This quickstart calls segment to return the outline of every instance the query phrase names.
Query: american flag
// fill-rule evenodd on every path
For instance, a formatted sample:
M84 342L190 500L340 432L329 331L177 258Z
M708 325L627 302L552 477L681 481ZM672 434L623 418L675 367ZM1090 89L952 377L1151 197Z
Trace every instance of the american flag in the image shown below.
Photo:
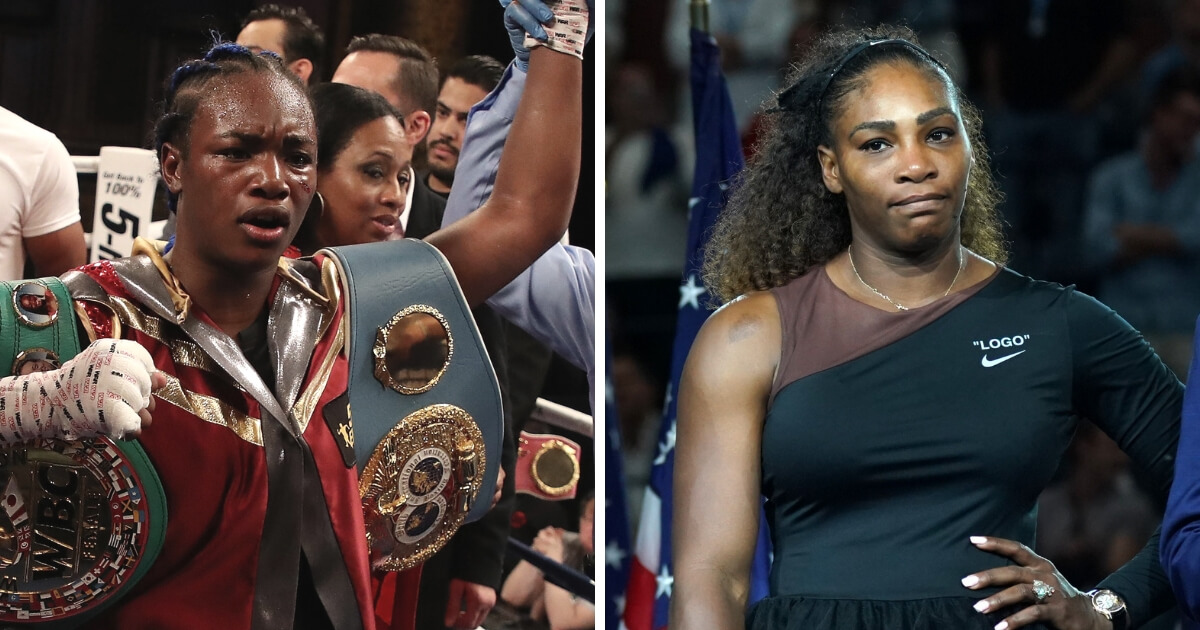
M625 605L625 588L630 574L630 535L621 450L621 440L616 406L612 387L611 370L611 347L606 347L609 376L606 381L606 485L605 528L607 542L605 550L605 572L607 589L605 621L607 630L614 630L618 628Z
M695 143L697 152L691 198L689 204L688 259L680 287L679 308L671 369L657 451L644 501L627 591L623 626L629 630L658 630L667 626L668 611L674 578L671 563L672 488L676 426L676 391L685 360L695 336L710 313L703 298L706 292L700 278L703 244L727 198L728 181L742 168L744 162L731 102L721 69L719 49L710 34L691 29L691 82ZM769 539L765 534L765 520L761 520L759 540L752 572L750 602L756 601L766 595L769 560Z

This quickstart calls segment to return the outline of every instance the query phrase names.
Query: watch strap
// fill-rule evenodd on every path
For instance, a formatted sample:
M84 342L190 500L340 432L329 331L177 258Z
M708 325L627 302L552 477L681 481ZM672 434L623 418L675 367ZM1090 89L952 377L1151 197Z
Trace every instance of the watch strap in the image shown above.
M1124 599L1114 592L1108 589L1094 589L1085 593L1091 600L1093 608L1100 614L1110 621L1113 630L1128 630L1130 627L1130 619L1127 606L1125 604ZM1115 598L1120 602L1120 606L1114 610L1101 606L1097 599L1097 597L1107 596Z

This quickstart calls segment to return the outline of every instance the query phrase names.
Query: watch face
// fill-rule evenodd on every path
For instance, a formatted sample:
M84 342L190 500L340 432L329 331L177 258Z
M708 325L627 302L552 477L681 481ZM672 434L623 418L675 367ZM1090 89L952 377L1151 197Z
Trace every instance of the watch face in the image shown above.
M1094 607L1101 612L1112 613L1118 612L1124 608L1124 603L1118 595L1111 591L1104 590L1096 593L1093 598Z

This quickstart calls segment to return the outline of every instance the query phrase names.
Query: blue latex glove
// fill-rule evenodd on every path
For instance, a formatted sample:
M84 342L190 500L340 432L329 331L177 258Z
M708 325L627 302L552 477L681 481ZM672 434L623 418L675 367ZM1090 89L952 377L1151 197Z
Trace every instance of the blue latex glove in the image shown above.
M510 42L517 59L517 65L522 71L527 70L530 51L524 46L526 33L541 41L545 41L549 38L541 24L554 20L554 13L539 0L499 0L501 5L505 7L504 18L504 24L509 36Z

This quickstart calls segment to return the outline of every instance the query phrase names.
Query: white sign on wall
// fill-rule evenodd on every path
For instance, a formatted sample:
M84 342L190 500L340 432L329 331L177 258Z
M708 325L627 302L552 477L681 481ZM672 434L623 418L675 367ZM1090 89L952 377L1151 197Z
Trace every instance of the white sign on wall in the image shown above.
M128 256L131 252L134 239L149 230L158 181L158 163L154 151L137 148L108 146L101 148L97 179L97 191L91 238L90 261Z

